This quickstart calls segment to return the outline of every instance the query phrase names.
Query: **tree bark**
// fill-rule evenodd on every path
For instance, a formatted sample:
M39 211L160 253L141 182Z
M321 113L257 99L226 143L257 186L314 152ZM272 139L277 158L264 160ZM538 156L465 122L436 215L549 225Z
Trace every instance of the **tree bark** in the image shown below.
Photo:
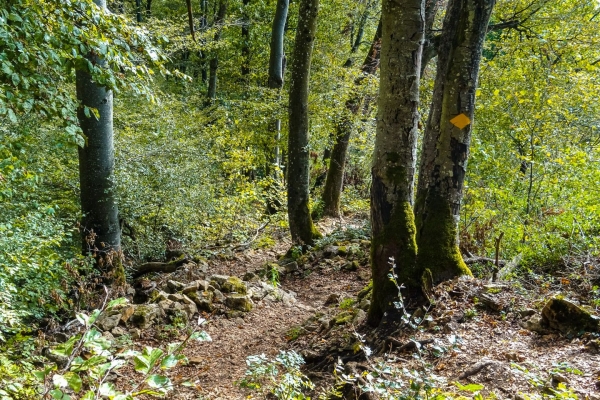
M371 264L373 283L372 300L368 315L368 323L373 326L378 325L385 312L394 309L393 303L398 297L398 289L388 277L390 270L390 258L394 259L399 283L411 288L420 287L415 275L417 248L415 241L415 229L412 205L417 143L420 69L424 26L424 0L384 0L382 6L382 29L380 85L375 146L372 169L371 204L372 243L371 248Z
M84 146L78 148L82 215L82 250L84 255L90 254L95 255L99 266L112 273L114 278L120 279L124 278L123 268L120 261L121 235L113 176L114 170L113 117L113 93L105 87L96 84L89 73L83 70L76 70L76 87L77 97L81 104L78 113L78 119L86 140ZM90 54L88 58L93 64L104 66L105 62L96 55ZM98 110L99 118L92 115L88 118L85 114L84 106ZM94 0L94 3L106 12L106 0Z
M242 50L241 48L242 58L241 73L243 81L247 81L247 78L250 73L250 22L247 9L249 4L250 0L243 0L243 14L241 31L242 41Z
M316 31L319 0L301 0L293 56L293 64L291 68L291 81L289 93L289 124L288 147L287 195L289 223L293 243L300 245L313 245L315 239L320 236L313 224L309 208L309 130L308 99L311 61Z
M218 58L218 54L215 52L209 63L209 74L208 97L211 102L216 99L217 79L217 73L219 62ZM217 28L214 38L215 43L216 42L220 41L222 25L226 15L227 7L227 0L221 0L219 4L217 15L215 19L214 23Z
M289 0L278 0L272 27L272 32L270 46L270 53L268 77L268 87L275 89L280 89L283 87L284 79L284 68L285 64L284 45L285 24L286 23L289 5Z
M418 261L419 270L429 276L433 284L461 275L472 275L463 260L458 245L458 227L460 206L470 144L479 67L484 39L495 0L450 0L446 13L438 56L438 63L432 103L424 136L415 209L419 252Z
M360 84L366 75L371 75L375 74L379 65L381 43L382 25L380 20L376 33L368 53L361 68L362 74L354 82L354 87L349 99L345 105L346 112L342 115L341 119L336 125L336 139L329 158L330 160L322 197L324 208L323 214L327 216L338 217L341 215L340 210L340 201L349 142L353 129L353 118L359 111L361 99L359 88Z

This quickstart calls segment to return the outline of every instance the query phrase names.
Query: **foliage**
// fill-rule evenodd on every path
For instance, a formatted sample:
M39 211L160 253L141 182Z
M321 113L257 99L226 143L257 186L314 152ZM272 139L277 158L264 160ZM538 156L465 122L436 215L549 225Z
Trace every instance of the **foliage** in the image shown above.
M168 343L165 350L148 347L138 351L130 347L118 348L94 327L94 322L102 312L110 310L125 303L126 299L120 298L107 303L101 310L95 310L89 314L85 313L77 313L77 319L81 325L81 331L71 337L65 342L50 350L51 358L57 363L51 363L41 369L34 369L28 361L15 363L4 358L0 368L5 368L8 375L2 375L0 382L4 383L0 394L17 398L42 398L67 400L72 398L87 399L106 398L127 400L143 396L162 396L171 391L174 387L166 372L180 363L184 363L188 360L180 353L190 340L206 341L211 339L205 332L194 330L181 342ZM108 378L128 363L133 364L135 371L139 373L139 380L133 384L131 389L121 393ZM199 326L205 321L201 320Z
M302 393L314 386L310 380L299 370L304 361L300 355L293 351L281 351L275 358L271 359L262 354L262 355L249 356L246 361L248 367L245 374L245 378L238 383L242 387L261 392L262 394L271 393L278 399L295 400L310 399Z

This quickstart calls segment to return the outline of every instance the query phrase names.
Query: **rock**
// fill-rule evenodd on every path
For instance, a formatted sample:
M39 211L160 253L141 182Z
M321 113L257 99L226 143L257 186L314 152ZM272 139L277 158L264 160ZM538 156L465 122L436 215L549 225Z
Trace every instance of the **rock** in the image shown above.
M520 323L520 326L527 330L539 333L544 334L548 333L548 326L543 320L541 316L535 316L526 321Z
M365 281L369 281L371 278L371 272L370 270L365 268L366 269L359 269L357 273L357 276L360 280Z
M64 343L68 341L69 337L68 335L62 332L56 332L51 336L53 336L53 340L58 343Z
M121 313L115 310L111 310L102 314L98 318L95 323L98 328L102 331L109 331L116 327L119 323L122 317Z
M353 321L354 315L355 314L349 311L343 311L334 317L333 322L336 325L343 325Z
M225 301L225 297L223 293L219 290L215 289L213 292L213 302L218 303L222 303Z
M369 240L360 240L360 244L363 248L364 247L370 248L371 244L371 241Z
M525 309L519 311L519 315L523 318L525 318L533 315L537 313L536 312L534 309Z
M169 294L167 298L172 301L175 302L183 303L185 302L184 297L184 295L178 293L176 294Z
M586 351L592 354L599 354L600 352L600 339L596 339L594 340L590 340L586 345Z
M324 304L325 305L330 305L335 304L337 305L341 299L341 295L336 293L333 293L329 295Z
M218 285L218 289L220 289L223 285L229 278L229 276L223 275L212 275L209 280L211 285L215 286L216 287L214 284L216 283Z
M245 284L242 280L237 277L231 276L226 281L221 284L221 288L222 292L227 293L232 293L245 294L247 293L247 289Z
M358 270L359 266L358 262L356 260L354 261L350 261L344 264L341 268L342 270L349 271L354 271Z
M133 324L143 329L150 327L155 321L164 315L164 312L158 304L148 304L146 305L141 305L137 306L135 311L131 317L130 320Z
M323 250L323 257L326 258L332 258L338 255L339 249L337 246L333 246L332 245L325 247Z
M189 294L189 298L195 303L198 309L202 311L211 312L214 310L214 306L212 304L214 293L210 291L204 291L202 292L194 292Z
M115 337L120 337L128 334L128 331L125 329L121 327L117 326L118 327L113 328L111 332L114 336Z
M365 321L367 317L367 313L363 310L362 309L358 309L358 310L352 321L354 325L360 325Z
M131 305L126 306L120 310L121 314L121 320L123 323L127 323L133 314L135 310L135 306Z
M287 264L283 266L285 270L286 273L292 273L298 271L299 269L298 263L295 261L292 262Z
M339 246L338 249L338 255L342 256L343 257L349 254L350 254L349 248L345 246Z
M504 306L495 296L488 294L486 294L482 293L479 298L479 301L489 309L493 311L501 311L504 307Z
M243 277L242 280L248 282L256 282L260 279L258 275L252 272L246 272Z
M115 338L113 335L110 331L106 331L102 333L102 336L106 339L112 342L113 340L114 342Z
M187 294L193 292L195 292L199 290L199 281L194 281L183 288L181 291L183 294Z
M171 280L170 279L167 283L167 287L173 292L177 292L182 290L186 286L182 283L177 281Z
M245 295L239 294L233 294L225 299L225 305L229 308L233 310L248 312L252 310L253 306L251 302Z
M130 329L129 332L130 335L133 340L136 340L141 338L141 330L136 328L132 328L134 329Z
M293 294L283 292L281 295L281 300L285 307L291 307L295 302L296 304L296 299Z
M588 312L575 304L566 300L555 297L549 300L544 307L542 311L542 317L545 323L551 328L567 334L578 334L586 331L593 332L598 332L600 329L600 318L592 315Z
M369 299L365 298L359 303L359 307L361 310L368 311L370 307L371 303L371 302Z

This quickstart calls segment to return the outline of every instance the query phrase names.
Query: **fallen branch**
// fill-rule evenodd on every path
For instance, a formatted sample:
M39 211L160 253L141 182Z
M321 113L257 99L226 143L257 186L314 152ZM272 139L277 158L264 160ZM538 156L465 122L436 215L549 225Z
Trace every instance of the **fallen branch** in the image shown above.
M149 262L141 265L135 269L133 276L135 278L153 272L174 272L184 263L189 259L184 255L183 256L175 260L168 262Z
M495 364L495 362L493 361L487 360L485 361L481 361L475 364L472 368L467 370L461 374L458 378L460 381L460 379L464 379L480 372L491 365Z
M492 258L475 256L473 257L465 258L464 260L465 264L469 265L479 263L486 263L495 264L496 260ZM508 261L502 260L498 260L498 266L504 266L507 262Z

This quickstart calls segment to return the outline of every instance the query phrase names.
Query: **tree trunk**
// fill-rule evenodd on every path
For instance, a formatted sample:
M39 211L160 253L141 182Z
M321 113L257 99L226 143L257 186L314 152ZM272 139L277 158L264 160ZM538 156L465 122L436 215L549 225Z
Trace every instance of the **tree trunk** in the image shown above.
M301 0L300 4L298 24L295 40L289 97L288 171L287 188L288 214L293 244L312 245L315 239L320 236L313 224L309 208L309 126L308 103L310 68L316 31L319 0Z
M137 23L141 23L142 21L142 9L141 0L136 0L136 19Z
M211 102L216 99L217 77L217 71L219 62L218 59L218 54L215 53L209 64L209 76L208 97ZM225 18L227 7L227 0L220 0L219 6L216 18L214 23L217 28L214 38L215 43L216 42L220 41L222 25Z
M284 45L285 27L287 19L289 4L289 0L278 0L272 27L272 33L270 47L270 52L268 76L268 87L274 89L281 91L284 83L285 64L286 62L284 51ZM274 159L274 163L277 167L281 167L281 158L279 142L281 138L281 120L277 119L272 126L273 135L275 140ZM278 173L276 172L276 179Z
M119 280L124 278L123 268L120 259L121 245L120 241L121 233L115 194L115 187L113 178L114 168L113 121L113 92L93 82L89 72L82 70L76 70L76 87L77 97L81 104L78 113L79 122L86 140L85 145L78 149L82 214L82 249L84 255L91 254L95 255L99 266L112 273L114 278ZM104 66L105 62L96 55L90 54L89 59L93 64ZM84 106L97 110L100 118L86 116ZM106 11L106 0L94 0L95 4Z
M243 14L241 31L242 39L242 60L241 73L243 81L247 81L247 78L250 73L250 23L247 10L250 0L243 0Z
M206 30L207 26L208 0L201 0L201 13L202 11L200 22L200 30L202 31ZM201 79L203 83L207 83L208 77L206 66L206 51L199 50L199 55L201 62L200 61L201 67L200 65L201 73Z
M480 60L485 36L494 0L450 0L446 13L438 55L438 64L432 103L424 137L415 210L417 230L417 243L419 248L418 265L420 270L428 275L433 284L460 275L472 275L463 260L458 245L458 227L460 206L469 150Z
M359 91L359 87L365 75L374 75L379 65L382 25L380 20L378 28L369 51L361 68L363 75L357 78L354 83L354 87L350 99L345 103L346 113L341 117L341 121L336 126L336 140L331 152L329 166L323 192L322 199L324 206L324 216L340 217L340 203L341 193L343 186L344 173L349 142L353 128L353 116L357 114L360 107L361 97Z
M371 206L372 239L371 254L371 264L373 283L372 300L368 315L368 323L374 326L378 324L386 311L393 311L393 302L398 296L398 289L388 277L390 270L390 258L394 259L399 284L403 284L409 288L420 287L415 269L417 251L413 210L413 192L417 142L420 69L424 24L424 0L384 0L382 6L381 68L376 137L372 169Z

